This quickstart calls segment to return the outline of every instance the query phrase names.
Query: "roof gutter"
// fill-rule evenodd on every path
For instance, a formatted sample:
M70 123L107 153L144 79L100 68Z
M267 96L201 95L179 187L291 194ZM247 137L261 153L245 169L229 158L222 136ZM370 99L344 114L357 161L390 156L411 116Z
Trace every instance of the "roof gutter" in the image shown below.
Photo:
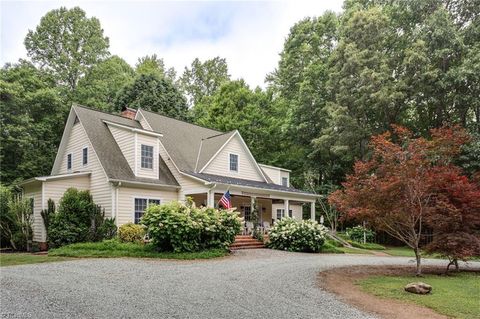
M120 124L116 123L106 120L102 120L102 122L107 123L105 124L109 125L127 130L134 132L135 132L146 135L157 137L163 137L163 134L143 129L136 128Z
M119 183L118 187L119 186L123 186L120 184L125 183L125 184L144 185L153 186L171 188L179 189L182 187L180 186L164 184L161 184L144 182L132 181L117 179L109 179L109 182L115 183Z

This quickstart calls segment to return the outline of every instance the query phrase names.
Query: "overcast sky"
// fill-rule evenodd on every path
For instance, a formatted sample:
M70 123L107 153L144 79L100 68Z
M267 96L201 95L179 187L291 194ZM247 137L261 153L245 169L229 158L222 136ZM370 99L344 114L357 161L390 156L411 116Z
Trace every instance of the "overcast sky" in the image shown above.
M340 12L342 4L341 0L318 1L236 2L198 2L128 1L8 1L0 0L1 20L1 64L27 57L23 42L28 29L34 29L44 14L50 10L64 6L68 7L79 6L90 16L94 16L99 19L106 35L110 40L110 52L123 58L133 66L139 57L154 53L163 58L168 67L173 66L179 74L196 56L202 60L218 56L226 58L229 67L229 71L233 78L243 78L253 87L258 85L263 87L266 74L274 70L290 27L297 21L308 16L317 16L328 10Z

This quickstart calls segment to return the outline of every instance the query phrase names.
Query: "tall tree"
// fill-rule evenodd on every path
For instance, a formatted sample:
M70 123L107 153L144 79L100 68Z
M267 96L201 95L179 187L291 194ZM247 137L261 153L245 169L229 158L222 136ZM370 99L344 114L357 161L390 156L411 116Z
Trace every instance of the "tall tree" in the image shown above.
M64 119L67 113L66 107L55 85L55 81L50 75L35 68L30 62L21 61L17 64L8 64L0 71L0 122L1 126L0 143L0 160L2 168L0 174L2 182L7 184L36 176L49 175L52 166L63 129Z
M225 82L212 96L204 98L197 108L203 111L194 119L198 124L214 128L223 131L229 131L238 129L244 139L249 146L256 159L261 162L270 162L274 161L275 151L279 142L278 125L275 125L275 121L273 111L270 107L271 103L271 96L262 91L258 88L253 92L243 80L237 80L235 81Z
M86 72L89 68L97 63L108 55L109 39L103 35L103 30L98 19L94 17L88 18L82 8L76 7L69 9L62 7L59 9L53 10L47 13L41 20L35 31L29 30L24 42L27 50L28 56L43 69L47 70L53 74L60 84L65 86L71 91L75 90L79 80Z
M109 112L114 111L114 102L117 95L122 90L124 86L129 85L134 81L135 72L126 61L117 56L112 56L90 68L84 77L80 79L75 95L75 101L81 104L100 109Z
M188 109L185 97L181 93L169 79L153 74L142 74L135 79L132 83L124 87L117 96L114 103L116 110L120 110L124 107L139 108L139 107L179 119L186 119L188 116Z
M174 83L176 76L176 72L174 68L167 68L165 65L164 60L160 58L155 54L151 55L147 55L143 57L139 58L135 68L136 73L139 75L154 75L160 78L164 77Z
M190 105L194 107L194 113L196 110L196 106L201 102L203 98L213 95L220 86L223 83L230 80L226 59L218 57L202 62L197 58L192 62L190 68L186 67L179 81L182 88L188 96Z

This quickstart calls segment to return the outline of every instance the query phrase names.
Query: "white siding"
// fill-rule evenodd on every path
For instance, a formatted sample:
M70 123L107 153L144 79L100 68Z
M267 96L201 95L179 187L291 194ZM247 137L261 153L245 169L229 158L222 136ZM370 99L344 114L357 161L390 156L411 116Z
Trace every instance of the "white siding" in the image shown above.
M66 190L73 187L79 190L90 190L90 180L89 176L79 176L77 177L73 177L66 179L56 180L52 180L44 182L44 195L45 207L47 207L47 203L48 199L53 199L57 207L58 207L60 199L62 198Z
M137 119L140 123L143 129L148 130L152 130L151 126L148 123L143 116L144 115L139 115Z
M237 178L259 181L265 181L257 169L254 160L249 156L248 152L241 141L239 136L235 135L228 143L206 168L202 173L206 173ZM238 155L238 172L234 172L230 171L229 155L232 153Z
M101 205L105 210L106 217L110 217L112 204L111 193L111 187L107 181L106 175L90 142L81 123L77 123L73 127L66 146L64 154L61 155L62 160L61 162L59 174L70 173L67 170L67 154L72 153L73 155L72 172L80 170L86 171L87 170L91 172L90 181L90 191L96 204ZM82 164L81 159L82 150L84 146L88 146L89 152L88 164L85 168Z
M126 223L130 222L134 222L134 198L142 198L159 199L161 203L165 203L173 200L177 200L178 195L176 191L161 190L145 189L140 188L118 187L118 202L117 225L120 226Z
M302 205L291 205L293 204L289 205L290 210L292 210L292 214L295 219L302 220L303 218L303 216ZM272 204L272 219L276 220L277 218L277 209L284 209L284 204L282 203L278 204ZM286 216L288 216L287 213Z
M134 137L134 133L128 130L127 130L112 126L109 126L110 131L121 150L121 151L128 163L133 172L134 171L135 165L135 159L134 150L135 152L134 144L135 142Z
M281 184L280 175L280 170L273 168L260 165L265 174L276 184Z
M287 181L287 186L290 186L290 176L289 172L285 171L280 171L280 180L279 184L281 185L282 184L282 180L285 176L287 178L288 182Z
M42 210L42 188L41 184L33 186L26 185L24 188L24 198L33 198L34 200L33 233L33 241L40 242L44 242L46 241L45 237L45 233L43 220L40 213Z
M136 150L137 158L137 164L136 162L137 168L136 175L140 177L153 178L159 178L158 167L158 146L159 142L157 137L150 136L144 135L140 133L136 133L137 145L137 152ZM153 146L153 169L141 168L141 146L144 145Z

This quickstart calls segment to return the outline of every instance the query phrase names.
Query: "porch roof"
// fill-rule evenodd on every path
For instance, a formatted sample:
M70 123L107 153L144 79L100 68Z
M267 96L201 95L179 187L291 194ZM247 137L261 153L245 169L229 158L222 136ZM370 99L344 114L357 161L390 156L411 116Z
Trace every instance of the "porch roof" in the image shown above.
M191 176L205 181L206 182L216 183L229 185L236 186L242 186L277 191L284 192L293 193L310 196L316 196L320 197L319 195L309 192L301 190L291 187L287 187L280 185L276 184L243 179L216 175L203 173L183 172L186 174Z

